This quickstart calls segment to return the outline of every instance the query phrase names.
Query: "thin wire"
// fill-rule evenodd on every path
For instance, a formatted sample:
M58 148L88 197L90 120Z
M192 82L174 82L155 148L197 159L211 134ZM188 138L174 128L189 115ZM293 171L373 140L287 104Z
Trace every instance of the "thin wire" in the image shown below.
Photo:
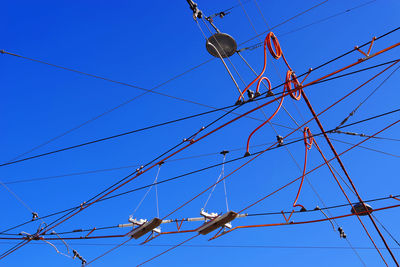
M96 140L60 149L29 157L14 161L7 162L0 165L0 167L3 166L9 165L28 160L48 155L79 147L103 141L133 133L139 131L146 130L150 128L158 127L160 126L189 118L195 117L207 114L214 112L215 111L209 111L205 112L178 119L163 123L135 130ZM383 63L351 72L345 74L339 75L319 81L311 85L313 85L325 82L344 77L358 73L364 71L389 64L400 60L398 59ZM215 109L217 108L209 106L217 111L224 110L231 107L239 107L236 105L231 105L226 107ZM261 93L262 97L255 99L256 101L270 97L270 96L265 93ZM271 89L271 91L276 89L283 85L284 83ZM278 126L285 127L285 126L274 123L272 123ZM282 93L276 93L274 97L278 96ZM248 118L260 120L252 117L245 116ZM238 113L232 112L232 114L240 115ZM251 102L245 102L243 105Z
M398 155L390 153L380 150L379 150L372 148L364 146L358 146L361 148L372 151L383 154L394 157L399 158L400 158L400 155ZM355 145L352 143L348 142L332 138L330 138L331 140L342 143L350 145Z
M259 34L241 43L240 46L244 44L249 42L249 41L253 40L258 37L273 29L278 27L298 17L306 13L307 13L313 9L321 5L326 3L329 0L324 0L326 1L321 2L316 5L315 5L308 9L299 13L294 16L293 16L274 26L269 30L262 32Z
M340 126L347 122L348 119L353 116L362 105L372 96L387 82L390 78L400 67L399 65L398 67L393 70L375 89L364 99L352 110L349 114L338 126Z
M347 132L339 131L333 131L329 133L336 134L344 134L353 136L357 136L367 138L371 136L361 133L350 132L346 131ZM400 139L390 138L385 137L381 137L375 136L370 138L381 140L397 141L398 143L400 140Z
M215 189L218 182L221 178L222 177L223 177L224 172L224 168L225 164L226 154L224 154L223 157L222 166L221 171L217 179L217 181L214 186L211 190L209 195L202 209L203 210L205 210L206 207L208 202L210 199ZM226 196L226 190L225 192L225 198ZM226 202L227 204L227 201Z
M193 171L167 179L161 181L154 184L160 184L172 181L186 176L216 167L220 166L223 164L221 163L213 165L204 168ZM342 126L342 128L349 127L354 125L372 120L398 112L400 112L400 109L397 109L384 113L355 122ZM153 182L152 184L144 186L117 194L99 200L99 202L103 201L117 197L147 188L153 185ZM76 206L71 208L53 213L42 217L43 219L64 213L69 212L69 214L81 206ZM30 220L0 232L2 234L9 231L24 225L33 222ZM246 157L239 157L225 162L225 164L233 162L244 158ZM304 140L301 138L299 139L285 144L288 145L293 144ZM313 134L314 138L323 134L322 133ZM263 150L253 153L253 155L261 154ZM273 150L279 148L279 146L273 147L267 150ZM326 131L327 134L331 131Z
M321 202L324 207L326 207L326 205L319 194L318 193L306 175L305 178L310 187L314 193ZM240 0L238 0L246 16L254 31L258 34L255 28L255 27L246 11ZM270 28L256 0L254 0L255 4L267 27L269 31L271 29ZM291 152L287 146L285 146L286 150L287 151L297 167L301 172L301 168ZM255 71L254 70L244 58L241 54L242 53L238 52L239 55L246 64L253 72L256 76L257 75ZM283 105L284 110L295 123L298 127L299 125L297 122L287 110ZM365 264L356 250L353 249L354 252L360 260L365 267ZM297 106L295 102L294 104L296 108L300 114L304 121L304 118L301 112ZM276 134L278 134L277 132L271 123L270 122L271 127L272 127ZM346 239L350 246L351 247L353 247L349 240ZM279 73L276 68L275 64L273 64L275 71ZM334 221L338 227L338 224L335 219ZM332 217L331 213L329 216ZM264 86L267 86L264 84L263 82ZM274 61L271 62L274 63ZM327 164L330 165L330 163ZM344 182L343 178L342 179Z
M194 70L201 66L206 64L215 58L211 58L187 70L182 73L171 78L159 84L151 89L146 89L141 87L126 83L117 81L107 78L73 69L28 57L9 52L4 50L0 50L0 53L13 56L46 65L69 71L99 79L139 89L145 90L146 92L118 105L107 111L65 132L43 143L38 145L27 151L16 156L11 160L15 160L22 156L32 152L78 129L91 122L96 120L105 115L123 106L144 95L150 92L153 92L158 94L168 96L162 93L156 92L154 90ZM168 95L170 97L175 99L202 106L209 107L209 106L189 100ZM280 26L289 21L290 19L275 26L276 27ZM296 17L305 13L305 11L295 16ZM232 7L235 8L236 6Z
M220 54L218 50L212 43L208 42L208 40L199 23L196 19L195 21L197 25L204 37L206 41L209 45L213 46L214 50L217 52L218 56L223 64L229 75L231 79L234 83L240 95L241 93L241 91L235 79L232 74L221 55ZM207 26L207 25L204 21L204 19L202 19L203 23ZM221 47L218 42L217 40L218 45Z
M400 247L400 244L397 240L390 232L383 224L383 223L380 222L375 215L371 214L374 218L381 226L387 233L396 244Z
M237 248L242 249L240 248L265 249L323 249L342 249L346 250L351 248L344 246L301 246L279 245L211 245L195 244L190 245L181 245L181 247L194 248ZM136 244L125 244L125 246L130 247L169 247L174 246L171 244L142 244L144 245ZM88 246L114 246L118 244L114 243L79 243L75 242L71 245ZM371 250L376 249L373 247L357 246L356 249L363 250ZM0 243L1 244L15 244L14 242L4 241ZM32 245L45 245L42 243L32 243ZM394 249L400 249L400 248L396 247L391 248Z
M156 176L152 184L148 189L136 207L134 211L131 215L130 217L133 217L138 209L139 209L141 205L146 198L149 193L153 187L155 185L156 185L160 170L161 166L160 164L156 175ZM158 213L158 202L157 197L156 195L157 209L157 215Z
M158 171L157 176L154 182L155 183L156 203L157 218L161 217L160 216L159 209L159 203L158 190L157 185L159 173L161 166L160 164Z
M88 232L93 230L95 231L112 229L119 228L119 226L117 225L112 225L114 226L97 227L94 229L94 227L86 229L77 229L58 233L57 235L63 235L80 232ZM292 213L298 213L302 214L307 213L314 213L320 211L320 210L325 211L326 209L327 213L329 210L347 207L351 206L351 204L349 203L343 203L345 204L340 204L324 207L319 210L315 209L311 209L303 211L295 211ZM246 217L269 216L277 215L281 215L282 213L289 214L293 211L275 211L275 212L253 213L246 214ZM392 195L387 197L383 197L366 200L363 202L368 203L377 202L387 200L392 200L394 196L396 198L400 196L399 194L395 194L397 195ZM6 234L8 235L20 236L21 235L16 233L14 234ZM46 234L44 236L54 235L52 234ZM181 221L181 219L176 219L176 221ZM2 235L6 235L2 233L1 233ZM60 239L62 239L61 236Z

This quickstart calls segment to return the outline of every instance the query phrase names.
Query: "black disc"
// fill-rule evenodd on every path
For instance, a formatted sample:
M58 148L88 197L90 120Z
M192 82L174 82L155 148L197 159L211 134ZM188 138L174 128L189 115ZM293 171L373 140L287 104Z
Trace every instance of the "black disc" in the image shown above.
M206 48L209 53L213 56L218 58L220 53L221 57L226 58L231 56L236 52L237 48L237 44L235 40L229 35L225 33L217 33L208 38L208 39L206 43Z

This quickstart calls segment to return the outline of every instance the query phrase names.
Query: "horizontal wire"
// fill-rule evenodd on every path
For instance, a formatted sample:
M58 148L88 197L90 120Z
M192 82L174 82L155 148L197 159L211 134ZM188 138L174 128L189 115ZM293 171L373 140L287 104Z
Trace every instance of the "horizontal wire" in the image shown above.
M102 138L79 144L67 147L44 153L21 159L0 164L0 167L14 164L37 158L61 152L85 146L89 145L132 134L170 124L193 118L213 113L219 111L234 107L238 107L236 104L227 106L208 111L180 118L157 124L134 130ZM387 65L400 60L400 59L396 59L364 68L354 71L340 75L329 78L324 79L311 85L314 85L337 79L369 70L379 67ZM260 98L257 98L257 100L265 99L271 97L271 96L263 94L264 96ZM283 83L271 89L274 90L286 83ZM242 104L241 106L247 103L251 103L253 101L249 101ZM278 96L283 93L276 93L275 96Z
M318 212L321 210L330 210L344 207L348 207L355 204L355 203L349 204L351 203L344 203L346 204L341 204L330 206L325 207L317 209L308 210L302 211L277 211L273 212L255 213L246 214L246 217L262 216L281 215L282 213L286 214L297 213L303 213ZM59 235L62 235L82 232L86 232L104 230L120 228L117 224L113 226L95 227L94 227L86 229L76 229L68 231L60 232L56 233ZM363 202L368 203L376 202L395 198L400 197L400 193L396 195L392 195L387 197L383 197L371 199L363 201ZM8 235L19 236L19 234L11 234L1 233L1 235ZM174 221L178 222L182 221L182 219L175 219ZM42 236L50 236L54 234L52 234L46 234Z
M5 54L21 58L54 67L73 72L91 77L135 88L140 89L146 91L144 93L134 97L116 106L111 109L104 112L99 115L84 122L79 125L72 128L50 139L45 142L38 145L25 152L20 154L12 159L12 161L17 159L22 156L32 152L62 137L82 127L91 122L95 121L103 116L108 114L137 99L145 95L150 92L162 95L168 96L168 97L183 101L201 106L209 108L214 108L211 106L207 105L190 100L161 93L155 91L155 90L176 79L210 62L216 58L210 58L191 68L155 86L151 89L144 88L130 84L114 80L85 72L54 64L43 61L33 58L27 57L2 50L0 50L0 54ZM289 21L290 19L280 24L275 26L276 27L280 26ZM234 6L224 11L226 11L237 7ZM305 11L295 16L301 15L305 13Z
M282 37L293 33L304 29L309 27L323 22L333 18L347 13L367 5L372 3L376 1L377 0L373 0L362 4L361 4L352 8L346 9L345 11L339 12L335 14L329 16L318 20L308 24L292 30L281 34L278 34L279 37ZM250 46L242 49L245 50L253 50L262 46L264 42L260 42Z
M219 163L193 171L180 175L167 179L159 181L156 183L154 183L140 187L127 191L117 194L104 198L99 201L100 202L117 197L147 188L156 184L160 184L172 181L192 174L201 172L212 168L217 167L222 165L222 163ZM392 113L400 112L400 109L398 109L387 112L355 122L341 126L341 128L349 127L357 124L362 123L389 115L394 114ZM40 216L42 219L50 217L75 210L81 206L79 205L74 207L53 213L44 216ZM12 227L0 232L2 234L14 229L32 222L31 220L25 222L18 225ZM225 164L230 164L228 163L234 162L241 159L248 158L243 156L244 157L240 157L226 161ZM305 140L301 138L294 141L284 144L286 145L293 144ZM264 151L253 152L253 155L256 155ZM314 137L324 134L323 133L319 133L317 134L313 134ZM281 147L274 147L269 150L277 149ZM325 132L328 133L334 130L330 130Z

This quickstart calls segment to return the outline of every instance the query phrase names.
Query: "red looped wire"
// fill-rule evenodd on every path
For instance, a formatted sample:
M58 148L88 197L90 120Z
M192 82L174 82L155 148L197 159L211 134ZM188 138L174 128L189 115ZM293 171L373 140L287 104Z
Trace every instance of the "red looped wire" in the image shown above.
M282 50L279 43L278 39L276 37L273 32L271 32L267 35L266 40L268 48L268 49L271 54L275 59L279 59L282 55ZM275 52L272 46L273 43L273 45L275 49ZM272 43L271 42L272 39Z
M279 103L279 105L278 107L272 115L264 122L251 132L247 140L246 153L245 155L250 155L249 150L250 140L254 133L257 131L266 124L273 118L274 118L282 106L284 98L285 97L282 97ZM262 77L259 81L257 87L258 88L262 80L267 80L269 86L268 90L271 91L271 85L269 79L265 77ZM286 89L285 86L282 93L283 94L284 94Z
M298 101L299 100L301 99L301 94L302 86L298 80L296 76L292 70L288 70L286 74L285 87L289 93L292 98ZM292 88L292 84L294 85L294 89ZM296 90L294 93L293 90Z
M309 128L307 127L305 127L303 133L304 139L304 143L306 147L306 149L310 150L313 144L314 140L313 136Z
M312 146L314 140L311 132L309 128L307 127L305 127L303 131L304 140L305 148L305 158L304 162L303 173L301 179L300 185L295 199L293 203L293 207L300 207L304 208L302 205L298 204L297 203L303 184L305 176L307 163L308 154L308 150L310 150Z

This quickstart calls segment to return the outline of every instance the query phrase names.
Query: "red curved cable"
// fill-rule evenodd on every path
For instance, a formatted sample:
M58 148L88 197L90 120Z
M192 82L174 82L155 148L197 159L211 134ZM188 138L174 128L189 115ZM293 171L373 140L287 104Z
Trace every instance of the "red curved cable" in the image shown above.
M278 39L276 37L273 32L269 32L266 38L268 49L271 54L275 59L279 59L282 55L282 50L279 43ZM275 50L275 52L272 46L273 43ZM272 43L271 45L271 41L272 39Z
M267 57L267 53L266 49L268 41L268 36L267 36L264 41L264 59L263 68L259 75L251 82L250 82L242 92L237 101L239 104L242 100L242 97L247 90L258 80L261 78L264 73L266 69Z
M301 99L301 94L302 86L298 80L296 76L292 70L288 70L286 74L285 86L286 90L287 90L292 98L297 101ZM293 92L292 83L294 86L295 92ZM300 90L295 90L299 88L300 86Z
M278 108L275 111L268 119L251 132L247 140L246 151L245 156L246 156L250 155L249 148L250 140L251 138L254 134L257 131L267 123L273 118L274 118L280 109L283 103L285 90L286 90L286 87L284 87L282 94L281 100L280 100ZM269 81L268 78L264 77L263 77L258 81L257 90L260 85L260 84L264 79L268 81L269 85L269 91L271 90L271 86Z
M309 128L307 127L305 127L303 131L304 140L305 148L305 157L303 171L299 188L295 199L293 203L293 207L300 207L304 208L302 205L298 204L297 203L303 184L305 176L307 163L308 154L308 150L310 150L314 141L314 139Z

